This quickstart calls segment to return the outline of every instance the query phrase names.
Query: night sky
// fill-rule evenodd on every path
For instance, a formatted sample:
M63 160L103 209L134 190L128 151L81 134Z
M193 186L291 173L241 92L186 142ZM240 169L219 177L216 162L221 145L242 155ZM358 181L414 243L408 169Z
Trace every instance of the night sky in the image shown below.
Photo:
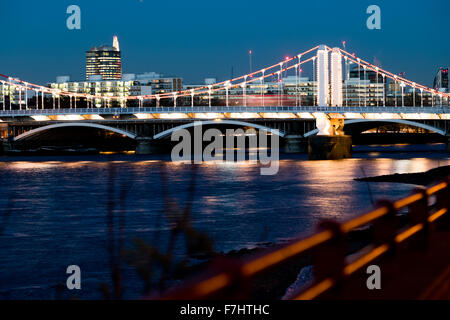
M93 46L112 43L113 34L119 36L124 73L159 72L167 76L181 76L186 83L202 83L205 77L216 77L220 80L229 79L233 67L235 77L249 71L248 49L253 49L253 69L262 68L282 60L284 56L296 54L322 43L331 46L339 46L342 40L346 40L348 50L371 62L379 62L383 68L394 73L405 72L408 79L430 86L438 67L450 65L449 17L450 1L446 0L372 1L277 1L269 0L247 1L243 0L211 1L94 0L12 1L0 0L0 73L18 77L25 80L41 84L53 81L57 75L69 75L75 80L84 80L85 51ZM366 26L366 7L376 3L381 9L381 30L368 30ZM68 30L66 26L67 8L71 3L81 7L81 30Z

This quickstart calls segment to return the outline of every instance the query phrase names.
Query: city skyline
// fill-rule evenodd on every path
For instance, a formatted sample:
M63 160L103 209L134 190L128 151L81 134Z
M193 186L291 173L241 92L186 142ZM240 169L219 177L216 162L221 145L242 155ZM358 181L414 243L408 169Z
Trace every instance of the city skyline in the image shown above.
M253 51L253 69L267 65L283 56L291 56L313 45L324 43L339 47L344 39L347 43L347 49L372 62L376 62L396 73L405 72L408 78L430 86L437 70L448 65L449 44L439 40L440 34L434 31L444 27L448 3L437 1L419 11L418 1L391 4L381 0L378 4L382 11L382 30L368 30L364 24L368 16L364 11L370 3L350 1L345 5L327 3L325 11L315 4L287 3L284 9L277 8L272 11L285 17L274 24L269 16L262 25L256 24L264 9L248 3L238 4L232 1L229 6L199 2L188 6L182 3L170 10L172 19L155 14L167 9L166 5L135 1L117 9L118 2L109 2L109 6L80 1L76 4L81 8L81 30L68 30L65 25L68 15L65 10L70 3L46 4L0 4L3 29L12 31L5 33L4 49L0 54L0 59L9 63L2 65L2 72L33 82L46 83L54 80L57 75L69 75L74 79L84 79L84 53L91 47L110 42L113 35L118 35L123 53L123 73L159 72L166 75L182 77L186 83L202 83L204 78L215 77L219 80L230 78L232 68L235 76L249 72L248 49ZM231 13L228 26L211 18L212 13L221 17ZM306 12L318 11L323 18L318 21ZM28 37L30 27L38 37ZM346 20L334 28L332 24L341 19ZM419 23L426 20L433 21L433 25ZM113 23L107 19L114 15ZM37 18L40 24L34 28ZM148 27L161 26L155 30ZM46 40L47 45L38 45ZM301 12L296 15L290 11Z

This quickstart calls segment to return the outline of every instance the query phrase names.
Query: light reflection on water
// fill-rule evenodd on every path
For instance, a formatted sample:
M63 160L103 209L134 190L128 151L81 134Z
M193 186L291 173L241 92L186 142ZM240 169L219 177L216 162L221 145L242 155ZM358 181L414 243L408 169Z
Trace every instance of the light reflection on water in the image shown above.
M97 287L100 282L109 282L106 216L109 165L107 156L65 157L46 160L35 158L28 160L17 160L0 163L2 179L2 192L0 196L0 207L5 209L9 198L13 200L13 211L0 238L0 298L52 298L54 293L53 285L66 282L65 268L71 264L79 264L83 271L86 288L79 295L83 298L99 297ZM311 229L322 218L347 219L370 206L367 183L357 182L353 178L363 176L363 170L367 176L423 171L450 163L447 153L439 153L428 159L414 154L412 158L351 159L336 161L307 161L303 155L280 159L278 175L261 177L259 165L247 163L209 163L200 166L196 178L196 189L192 212L194 226L208 233L213 240L217 252L255 246L264 241L277 242ZM116 168L116 192L122 182L133 178L126 204L126 224L125 235L128 246L133 238L140 237L150 241L155 233L157 217L163 212L160 165L165 162L170 194L183 207L191 173L191 166L150 157L120 156L113 161ZM403 196L414 187L404 184L370 183L375 199ZM131 278L126 289L126 298L139 296L135 273L127 268L126 277ZM168 225L159 227L163 234L168 234ZM166 245L163 239L160 246Z

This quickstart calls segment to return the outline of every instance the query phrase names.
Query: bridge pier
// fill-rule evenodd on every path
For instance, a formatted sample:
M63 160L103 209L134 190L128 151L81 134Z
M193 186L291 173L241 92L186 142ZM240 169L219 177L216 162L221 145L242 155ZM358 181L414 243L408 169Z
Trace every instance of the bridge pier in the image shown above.
M308 152L310 160L335 160L347 158L351 158L352 154L352 137L348 135L318 135L316 136L312 136L308 138Z
M161 142L153 139L154 138L148 137L137 137L136 140L137 143L135 153L136 154L142 155L157 154L163 153L163 149L160 143Z
M307 141L302 135L288 135L284 137L285 139L284 153L307 153L308 150Z
M352 150L352 137L349 135L345 135L343 130L344 126L344 119L330 119L326 114L316 114L316 125L318 130L318 134L314 136L310 136L308 139L308 152L310 160L334 160L346 158L351 158Z
M12 149L12 146L11 139L1 139L0 151L0 155L2 155L6 153Z

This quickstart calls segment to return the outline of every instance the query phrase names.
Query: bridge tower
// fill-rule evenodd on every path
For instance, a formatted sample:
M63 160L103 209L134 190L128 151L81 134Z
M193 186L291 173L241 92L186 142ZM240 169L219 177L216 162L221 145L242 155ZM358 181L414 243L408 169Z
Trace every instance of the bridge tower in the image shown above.
M316 120L316 126L318 130L318 134L308 138L308 149L309 159L315 160L336 159L348 158L351 157L351 149L352 143L351 136L344 135L343 130L343 119L332 119L327 115L320 112L314 113ZM329 56L327 47L324 45L320 45L317 54L317 99L319 107L325 107L330 104L333 106L342 106L342 59L338 50L333 50L331 56L331 100L330 97L330 83Z
M328 62L329 58L328 51L325 45L320 45L317 54L317 102L318 106L328 106L329 98L329 64Z
M337 48L333 48L331 55L331 106L343 106L343 87L342 82L343 84L342 73L342 57L340 53Z

